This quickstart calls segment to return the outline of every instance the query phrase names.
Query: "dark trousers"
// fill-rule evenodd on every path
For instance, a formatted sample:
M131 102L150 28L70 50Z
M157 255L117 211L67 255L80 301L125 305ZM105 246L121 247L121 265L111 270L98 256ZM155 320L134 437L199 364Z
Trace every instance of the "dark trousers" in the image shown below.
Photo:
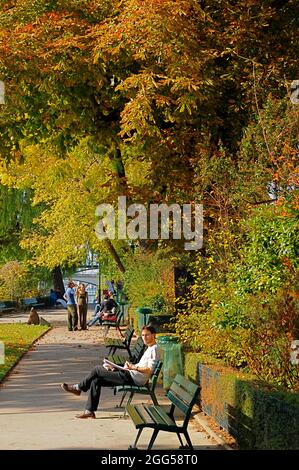
M87 304L85 303L81 305L80 303L78 306L79 314L79 318L80 326L82 330L86 330L86 326L87 310Z
M67 304L68 318L68 330L71 331L77 329L78 321L77 306L72 304L68 305Z
M86 410L91 411L96 411L99 403L101 391L101 387L111 387L117 385L122 385L126 384L128 385L135 384L129 372L121 371L108 371L102 366L96 366L91 372L85 379L79 383L79 389L85 392L89 390L89 394L86 406Z

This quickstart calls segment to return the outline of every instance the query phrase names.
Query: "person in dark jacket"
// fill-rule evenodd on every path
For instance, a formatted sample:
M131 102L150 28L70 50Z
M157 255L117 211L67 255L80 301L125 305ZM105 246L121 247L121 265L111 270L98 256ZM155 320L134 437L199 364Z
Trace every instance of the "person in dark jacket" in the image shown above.
M91 326L99 322L101 325L101 321L102 317L105 313L112 312L112 309L117 307L117 303L115 301L112 296L112 294L110 291L104 295L104 301L101 303L99 311L96 314L86 325Z

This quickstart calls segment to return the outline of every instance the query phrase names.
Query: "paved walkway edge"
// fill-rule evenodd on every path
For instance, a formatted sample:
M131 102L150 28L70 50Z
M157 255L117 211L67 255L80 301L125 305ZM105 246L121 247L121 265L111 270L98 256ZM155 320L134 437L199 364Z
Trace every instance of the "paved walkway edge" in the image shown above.
M233 448L229 446L226 442L211 429L207 423L202 412L198 412L193 414L193 417L202 428L220 445L227 450L234 450Z

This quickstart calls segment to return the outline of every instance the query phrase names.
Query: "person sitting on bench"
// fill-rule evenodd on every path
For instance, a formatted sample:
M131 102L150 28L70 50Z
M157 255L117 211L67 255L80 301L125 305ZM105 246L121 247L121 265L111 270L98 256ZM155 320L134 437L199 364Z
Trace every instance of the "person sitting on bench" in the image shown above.
M87 326L91 326L98 322L101 324L103 314L111 312L112 315L112 309L117 307L117 305L115 301L112 297L112 293L109 292L105 294L104 299L105 299L101 304L99 310L94 316L87 324Z
M98 365L92 370L90 374L79 383L72 385L64 383L61 386L64 391L72 393L76 395L80 395L82 391L85 392L89 391L89 394L85 411L81 414L75 416L78 418L95 418L95 412L98 407L101 391L101 387L112 387L116 385L144 385L148 381L152 374L156 363L160 358L160 352L159 347L156 342L156 331L151 325L142 327L142 338L147 348L140 360L137 364L126 362L124 366L125 370L116 370L112 369L108 366L102 366Z

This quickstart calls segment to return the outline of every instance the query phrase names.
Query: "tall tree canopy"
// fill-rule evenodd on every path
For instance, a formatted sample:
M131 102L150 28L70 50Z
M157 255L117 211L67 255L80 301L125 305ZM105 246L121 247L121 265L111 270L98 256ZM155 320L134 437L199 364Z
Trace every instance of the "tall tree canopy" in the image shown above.
M213 215L215 176L208 166L224 153L237 171L242 156L239 151L244 130L254 114L262 107L270 93L279 98L285 95L289 79L295 78L297 54L296 39L298 19L293 13L298 1L252 1L240 2L221 0L204 1L184 0L108 0L92 1L66 0L2 1L0 20L0 78L6 82L6 106L1 108L0 121L1 183L21 189L31 188L34 194L33 203L44 207L32 233L23 243L35 253L35 261L53 268L60 262L77 262L86 243L97 249L104 249L94 234L94 207L103 202L115 203L118 195L126 195L128 200L146 203L162 201L184 203L199 199ZM278 166L269 159L268 165ZM115 242L118 249L123 242ZM198 189L194 195L194 184ZM113 253L111 244L107 247Z

